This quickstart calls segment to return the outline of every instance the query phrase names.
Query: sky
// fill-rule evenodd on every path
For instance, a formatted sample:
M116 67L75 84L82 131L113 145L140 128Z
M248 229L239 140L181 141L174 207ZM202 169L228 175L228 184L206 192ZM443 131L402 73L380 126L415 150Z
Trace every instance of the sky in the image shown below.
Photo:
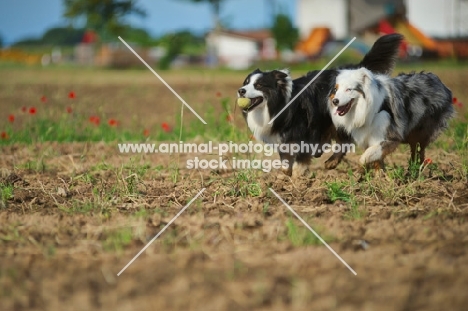
M40 37L48 28L68 25L67 21L62 17L63 9L62 0L0 0L0 35L6 45L25 38ZM196 4L181 0L139 0L139 6L146 10L147 16L143 18L132 16L128 19L132 26L145 28L153 35L159 36L165 33L186 29L199 33L207 32L212 25L212 18L210 7L206 4ZM268 26L273 11L270 5L271 1L276 1L278 10L291 16L295 16L296 0L226 0L221 9L221 19L229 28L240 29L253 29Z

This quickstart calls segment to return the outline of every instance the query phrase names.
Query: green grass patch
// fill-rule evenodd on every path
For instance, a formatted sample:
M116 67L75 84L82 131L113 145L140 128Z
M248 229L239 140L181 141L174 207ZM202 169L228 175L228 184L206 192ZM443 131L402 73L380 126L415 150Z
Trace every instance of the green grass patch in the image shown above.
M4 207L9 199L10 200L13 196L13 185L5 184L4 183L0 183L0 208L3 204Z
M327 182L325 184L327 188L327 193L328 197L332 203L336 202L338 200L345 202L351 202L352 198L352 195L344 190L345 182Z
M366 211L359 206L359 203L356 197L351 191L350 189L355 182L353 178L346 182L328 182L324 184L327 188L327 195L329 199L332 203L339 201L345 202L348 206L349 210L345 212L344 217L346 219L363 219L366 215Z
M103 240L102 244L104 251L115 252L119 252L123 250L127 246L130 244L133 238L133 234L132 229L128 227L117 229L105 232L103 236Z
M118 120L108 119L104 116L88 116L71 113L57 113L53 108L46 111L41 110L31 114L26 110L23 115L15 117L14 124L9 123L4 128L0 128L2 135L0 139L0 146L18 143L28 144L46 142L125 142L166 141L187 141L199 137L212 140L225 141L239 141L248 139L250 135L246 127L241 130L232 124L234 112L231 107L232 98L219 98L219 104L222 109L221 114L210 104L204 105L209 107L202 117L209 125L205 125L197 119L183 123L183 111L174 118L173 125L166 123L160 125L156 128L138 131L130 130L120 127Z
M321 241L307 228L302 224L296 224L295 220L289 218L286 223L286 236L293 246L297 247L311 245L322 245ZM323 233L320 228L313 228L322 238L324 240L327 242L333 241L331 237Z
M262 190L261 186L258 182L258 178L255 170L242 170L234 173L233 177L228 180L228 185L230 189L228 194L231 196L250 197L256 197L262 195Z

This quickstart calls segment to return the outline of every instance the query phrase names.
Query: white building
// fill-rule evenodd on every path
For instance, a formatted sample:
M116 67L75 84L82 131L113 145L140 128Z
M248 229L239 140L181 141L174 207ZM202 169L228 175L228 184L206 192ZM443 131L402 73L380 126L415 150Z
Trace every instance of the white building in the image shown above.
M359 33L367 27L374 25L381 19L390 14L397 12L406 16L409 22L424 33L430 36L444 38L462 36L468 36L468 0L327 0L298 0L296 18L296 23L302 39L306 38L314 27L329 27L335 39L340 40Z
M252 65L256 60L263 59L274 59L276 56L276 45L275 41L268 30L257 30L255 31L226 31L212 32L208 34L206 39L208 48L211 54L216 55L217 63L234 69L245 69Z
M329 28L336 39L344 39L349 35L347 12L347 4L345 0L330 0L326 1L320 0L298 0L297 7L296 22L299 32L300 38L305 38L308 36L312 29L316 28L325 27Z
M375 24L381 19L389 14L402 9L403 0L330 0L326 1L320 0L298 0L296 19L297 26L299 30L301 38L306 38L313 28L319 28L326 27L330 29L332 34L335 39L340 40L344 39L353 34L358 33L367 27Z
M468 37L468 0L406 0L407 16L410 22L424 33L432 37L446 38L455 37Z

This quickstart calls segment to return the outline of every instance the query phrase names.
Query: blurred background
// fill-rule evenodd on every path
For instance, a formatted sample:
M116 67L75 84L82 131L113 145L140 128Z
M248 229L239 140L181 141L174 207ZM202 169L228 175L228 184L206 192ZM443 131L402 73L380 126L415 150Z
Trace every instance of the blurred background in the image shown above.
M342 63L362 56L379 35L397 32L404 34L407 40L401 49L401 58L408 61L431 59L461 60L468 57L468 1L462 0L291 0L108 0L104 1L88 0L53 0L47 1L19 0L0 2L0 39L0 61L47 66L69 64L73 65L124 68L141 66L140 61L118 40L118 36L129 42L150 65L162 69L192 67L246 69L255 66L273 66L277 63L293 66L316 61L334 54L340 46L354 36L358 36L358 41L341 59Z

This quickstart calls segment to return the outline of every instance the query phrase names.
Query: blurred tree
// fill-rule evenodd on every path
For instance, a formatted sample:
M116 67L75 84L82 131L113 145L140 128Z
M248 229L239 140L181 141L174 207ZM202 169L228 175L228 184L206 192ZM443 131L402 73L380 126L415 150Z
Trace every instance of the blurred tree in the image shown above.
M272 34L276 41L277 49L281 51L287 49L293 50L299 38L298 29L294 27L291 20L287 15L283 14L279 14L275 16L273 25L271 29Z
M164 57L160 60L159 65L159 69L169 69L172 62L178 55L185 51L187 47L195 47L198 45L203 45L204 39L193 34L189 31L182 31L171 34L167 34L160 38L159 43L166 48L166 53Z
M65 8L64 17L72 21L78 18L82 17L86 18L86 27L97 31L104 40L110 35L119 35L125 28L124 17L130 14L136 14L142 17L146 15L142 9L136 6L137 0L63 0Z
M220 15L221 3L225 0L182 0L185 1L189 1L197 3L209 3L212 9L214 18L214 22L213 25L214 29L219 29L221 28Z
M3 38L1 34L0 35L0 48L4 47L3 46Z
M137 43L138 45L147 47L156 45L157 44L156 40L144 29L140 28L127 27L129 28L126 28L122 36L124 37L126 41Z
M74 45L79 42L80 42L82 38L84 33L84 29L77 29L66 27L59 27L53 28L47 30L42 37L42 44L59 45Z
M81 41L84 33L84 29L76 29L69 27L57 27L49 29L43 34L41 38L37 39L33 38L29 38L17 41L12 45L17 46L26 46L49 45L53 45L62 46L73 45Z

